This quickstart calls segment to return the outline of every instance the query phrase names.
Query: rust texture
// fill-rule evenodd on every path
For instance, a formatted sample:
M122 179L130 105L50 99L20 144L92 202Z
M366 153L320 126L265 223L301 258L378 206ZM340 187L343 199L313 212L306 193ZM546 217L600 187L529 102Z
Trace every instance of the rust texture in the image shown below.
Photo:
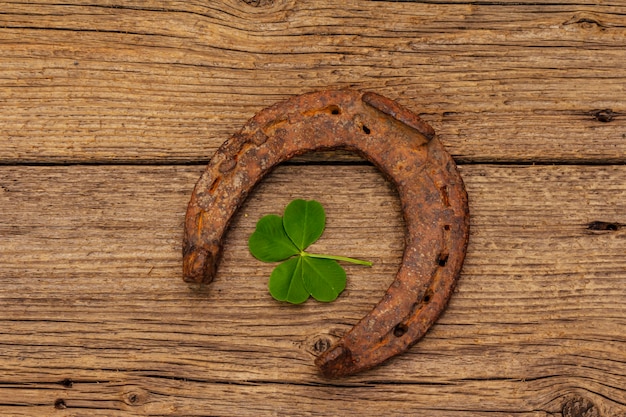
M188 282L208 283L213 279L222 250L221 241L232 217L253 187L276 165L297 155L321 149L344 149L356 152L374 164L397 188L406 225L405 248L401 265L395 279L379 303L333 346L317 357L315 362L324 376L331 378L350 375L373 367L406 350L421 338L444 310L451 295L464 260L469 234L469 215L466 191L454 161L437 138L433 129L415 114L391 100L375 93L350 90L330 90L297 96L261 111L217 150L193 191L186 215L183 254L184 279Z

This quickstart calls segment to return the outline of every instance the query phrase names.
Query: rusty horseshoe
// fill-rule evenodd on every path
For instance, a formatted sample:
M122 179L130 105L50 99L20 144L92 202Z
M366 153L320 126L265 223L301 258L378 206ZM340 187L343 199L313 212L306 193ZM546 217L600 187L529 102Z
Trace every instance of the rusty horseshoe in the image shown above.
M433 129L415 114L393 101L378 94L344 89L304 94L276 104L259 112L217 150L196 185L187 208L183 246L183 270L185 282L208 283L213 279L222 250L222 238L232 217L253 187L276 165L297 155L316 150L343 149L355 152L374 164L397 187L406 227L403 259L395 279L380 302L333 346L314 360L324 376L331 378L345 376L374 367L389 358L405 351L419 340L444 310L453 290L465 257L469 232L469 211L466 191L454 161L437 138Z

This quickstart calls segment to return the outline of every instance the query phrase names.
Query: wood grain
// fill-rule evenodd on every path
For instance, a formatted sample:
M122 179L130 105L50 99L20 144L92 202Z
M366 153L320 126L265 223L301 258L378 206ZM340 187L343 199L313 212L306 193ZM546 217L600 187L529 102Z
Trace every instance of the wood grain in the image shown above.
M626 66L626 4L621 0L382 1L280 0L127 0L0 1L0 416L421 416L626 417ZM371 371L338 381L325 381L316 372L312 360L374 306L396 274L403 248L403 225L395 190L370 165L347 153L315 153L281 166L250 195L231 228L217 279L207 288L188 287L181 279L181 243L184 213L193 185L216 148L260 109L292 95L330 87L372 90L399 101L431 123L460 166L470 196L472 232L466 264L450 306L424 339L405 354ZM253 260L245 242L261 214L279 213L288 201L297 197L321 200L328 212L328 227L315 249L375 261L371 269L346 264L349 286L337 302L285 306L270 299L265 285L273 266Z
M215 282L205 288L189 288L181 279L180 239L186 203L201 166L77 166L0 168L0 236L1 329L0 334L0 414L17 416L34 415L234 415L338 415L535 416L558 415L571 398L587 398L602 416L626 416L626 275L626 166L462 166L472 209L472 237L464 271L448 310L423 340L409 352L372 371L339 381L321 380L311 362L316 354L350 327L374 305L392 280L401 258L403 229L396 192L371 165L282 165L251 194L228 234L224 258ZM373 269L348 265L349 287L336 303L326 304L310 301L301 306L285 306L270 299L265 284L272 265L258 262L247 253L246 241L260 215L280 211L290 199L302 196L319 199L327 209L329 226L315 248L373 260ZM594 221L609 222L618 230L589 230Z
M453 155L461 162L599 162L622 163L626 162L626 19L626 4L620 1L476 2L295 1L133 1L129 0L56 2L41 0L26 2L0 1L0 104L0 163L166 162L207 161L217 147L256 112L280 99L312 90L350 86L387 95L419 113L434 126Z

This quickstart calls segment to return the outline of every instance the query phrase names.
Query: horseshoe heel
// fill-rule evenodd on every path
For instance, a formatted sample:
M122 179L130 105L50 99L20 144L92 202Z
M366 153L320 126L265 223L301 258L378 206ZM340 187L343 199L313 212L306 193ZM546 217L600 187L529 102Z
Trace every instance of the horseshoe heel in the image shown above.
M469 235L469 215L467 197L463 183L454 162L435 135L434 130L416 115L395 102L377 94L346 90L338 90L305 94L277 104L260 112L217 150L195 187L186 214L183 248L183 269L185 282L208 283L213 279L222 249L221 241L232 217L253 187L276 165L297 155L320 149L344 149L356 152L371 162L396 185L406 226L405 247L402 263L393 282L379 303L332 347L314 361L325 377L341 377L374 367L389 358L405 351L419 340L444 310L453 290L464 260Z

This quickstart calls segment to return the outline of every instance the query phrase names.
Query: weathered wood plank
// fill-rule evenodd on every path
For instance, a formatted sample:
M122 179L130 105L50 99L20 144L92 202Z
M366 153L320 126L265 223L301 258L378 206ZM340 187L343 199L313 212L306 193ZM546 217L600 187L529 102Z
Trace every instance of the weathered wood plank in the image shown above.
M317 377L311 359L373 306L393 277L402 252L402 225L393 189L368 165L281 167L250 198L228 235L226 252L217 281L204 290L188 288L180 279L180 238L185 204L201 168L190 166L0 167L0 330L0 415L399 415L474 416L478 415L569 416L577 400L591 401L601 416L626 416L626 321L625 166L570 167L463 166L472 205L472 241L462 279L449 309L425 339L405 355L376 370L332 384ZM568 2L341 2L252 1L188 2L112 1L106 3L0 2L0 162L5 164L77 162L190 162L204 160L253 113L281 98L327 86L372 89L397 99L432 123L458 161L626 162L624 103L626 39L624 3ZM272 267L251 259L244 244L257 219L299 196L321 200L329 212L328 230L317 248L375 260L372 270L349 266L349 287L338 302L328 305L310 302L301 307L281 306L268 297L264 283ZM351 157L335 153L311 158L337 161Z
M515 161L626 162L626 67L626 5L620 2L598 4L592 1L464 3L293 1L264 2L265 7L254 7L242 1L162 1L54 2L40 0L35 2L0 2L0 104L0 163L112 161L175 162L207 160L218 146L256 112L280 99L320 88L349 86L380 92L405 104L434 126L453 155L460 161Z
M467 261L457 290L446 313L420 343L404 355L372 371L337 382L323 381L311 365L317 350L338 337L374 305L392 279L401 257L403 226L394 189L369 165L335 166L281 166L253 192L228 233L224 259L215 282L204 289L189 288L180 279L180 242L185 205L202 166L125 166L0 167L0 323L0 414L5 415L319 415L421 415L454 416L509 415L532 416L560 415L569 400L583 398L592 402L601 416L626 416L626 166L465 166L461 169L469 191L472 214L472 234ZM260 215L279 211L296 196L321 200L328 211L328 227L316 249L374 260L374 268L348 266L348 290L333 304L309 302L297 307L275 303L266 292L266 279L273 265L256 262L247 252L246 241ZM593 221L607 221L615 230L589 230Z

